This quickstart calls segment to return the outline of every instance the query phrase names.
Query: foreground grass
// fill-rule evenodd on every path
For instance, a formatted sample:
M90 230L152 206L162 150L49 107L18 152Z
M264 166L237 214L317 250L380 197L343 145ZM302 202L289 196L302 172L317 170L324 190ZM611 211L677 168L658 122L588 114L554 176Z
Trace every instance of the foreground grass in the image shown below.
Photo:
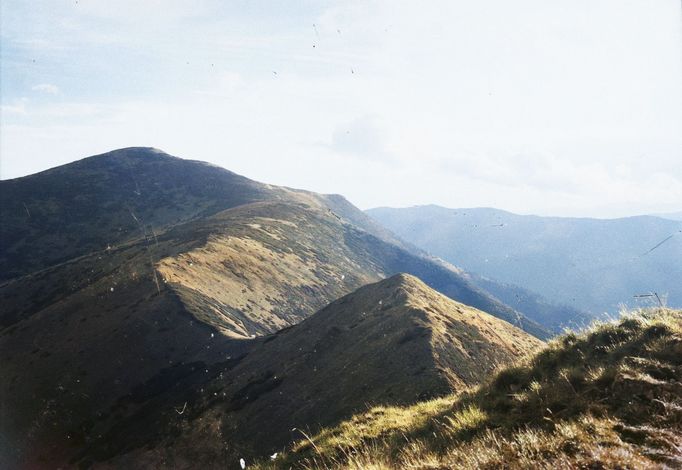
M597 325L582 335L571 333L561 336L536 355L500 372L485 385L462 394L425 402L409 407L376 407L334 428L326 429L295 444L290 452L260 466L264 468L326 468L376 469L399 468L431 469L450 468L548 468L682 468L682 312L663 309L634 312L617 322Z

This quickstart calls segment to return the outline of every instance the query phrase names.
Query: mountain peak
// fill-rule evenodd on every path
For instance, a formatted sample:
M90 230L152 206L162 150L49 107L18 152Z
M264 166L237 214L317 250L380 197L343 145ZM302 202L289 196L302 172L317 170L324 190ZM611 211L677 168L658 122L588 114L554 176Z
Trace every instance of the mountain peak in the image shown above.
M143 157L152 155L159 156L166 156L171 157L171 155L164 151L160 149L153 147L143 147L139 146L137 147L128 147L116 149L100 154L93 156L93 157L118 156L124 155L134 157Z
M480 310L456 301L436 291L415 276L404 273L399 273L381 281L364 286L332 303L304 322L305 328L308 332L335 326L341 329L353 329L358 325L363 324L365 330L371 329L384 338L394 335L398 337L416 328L428 335L432 344L438 343L447 344L447 349L464 353L466 349L463 345L473 337L478 337L506 354L516 354L518 345L521 349L530 350L542 343L541 342L508 323ZM465 332L463 339L458 339L457 346L453 346L451 334L460 335L456 332ZM469 383L470 375L455 381L458 385ZM448 363L446 368L457 369L454 365ZM496 331L495 335L490 336L489 331ZM490 364L497 363L495 358Z
M421 287L428 287L420 279L413 275L406 273L402 272L396 274L381 281L377 284L386 287L400 287L404 286Z
M402 272L383 279L375 283L367 285L364 287L368 292L374 294L378 297L391 295L398 291L413 292L423 289L429 289L427 285L423 283L420 279L410 274Z
M75 163L83 163L87 162L91 164L105 161L114 162L120 161L129 163L134 163L138 161L161 160L181 160L177 157L175 157L160 149L152 147L126 147L113 150L85 158Z

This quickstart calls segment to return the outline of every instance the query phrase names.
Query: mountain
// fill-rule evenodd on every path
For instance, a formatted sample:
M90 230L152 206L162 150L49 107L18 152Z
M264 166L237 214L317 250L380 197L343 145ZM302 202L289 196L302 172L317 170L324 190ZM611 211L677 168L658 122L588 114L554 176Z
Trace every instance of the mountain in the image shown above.
M76 257L130 240L139 239L144 229L157 230L243 204L272 198L274 194L271 189L228 171L208 164L176 158L152 148L128 148L85 159L26 177L2 181L0 187L3 204L0 208L0 218L3 222L0 232L0 265L2 269L0 280L5 280L33 272Z
M239 361L209 380L193 385L194 394L175 395L174 389L159 396L140 391L116 410L129 415L107 433L96 427L93 431L103 437L90 445L81 457L80 463L109 465L116 468L148 468L172 464L174 468L214 467L218 462L235 465L239 458L253 459L280 451L295 439L323 425L332 425L366 408L366 404L405 405L479 384L496 369L541 347L542 342L507 323L485 313L452 300L438 293L413 276L399 274L388 279L365 286L331 304L300 323L263 339L252 340L255 344ZM151 379L150 385L167 379ZM135 437L135 447L131 449L131 435Z
M682 221L682 211L677 211L679 212L671 212L667 213L653 214L654 216L662 218L671 220Z
M0 195L3 201L0 264L5 281L29 283L19 278L39 271L45 277L96 254L97 260L123 256L127 260L148 257L132 270L138 278L147 263L147 276L160 286L165 283L190 309L215 312L204 319L238 336L272 332L313 312L331 300L371 280L399 271L411 272L462 301L516 322L517 313L486 295L456 269L411 250L342 198L261 184L205 163L178 159L154 149L130 148L92 157L28 177L0 182ZM282 277L276 281L287 284L287 297L297 297L295 306L282 299L272 281L275 274ZM221 294L229 299L227 308L220 300ZM312 287L312 280L321 280L325 284ZM268 279L267 285L256 285L259 279ZM71 279L72 283L87 282L83 279ZM137 249L146 253L131 254ZM248 321L242 312L249 311Z
M473 273L504 283L513 284L546 297L550 302L564 304L597 316L604 312L617 313L621 306L654 305L655 297L635 298L636 295L656 293L672 307L682 307L682 226L682 222L647 216L602 220L594 219L546 217L518 215L494 209L448 209L436 206L422 206L403 209L377 208L366 213L402 238Z
M532 320L558 334L563 332L567 329L572 330L580 330L586 328L595 320L594 316L566 304L553 303L536 293L512 284L504 283L478 275L467 273L472 282L486 290L504 303L522 312Z
M294 444L288 452L271 461L263 461L254 468L269 469L406 468L511 469L595 468L606 469L637 468L658 469L681 468L682 430L682 311L657 309L629 315L618 322L603 324L581 335L569 334L560 337L528 359L503 369L475 390L405 407L375 407L335 426L324 429Z
M197 381L197 370L213 375L232 366L254 346L252 338L267 335L296 324L334 300L366 284L404 271L417 276L445 295L510 322L539 337L549 337L548 331L476 286L462 270L429 257L399 241L340 196L318 194L259 183L205 163L180 159L150 148L129 148L103 154L27 177L0 182L1 211L0 238L0 306L0 373L4 379L0 384L0 453L9 463L4 467L60 465L95 437L92 430L116 403L161 375L156 387L178 376Z

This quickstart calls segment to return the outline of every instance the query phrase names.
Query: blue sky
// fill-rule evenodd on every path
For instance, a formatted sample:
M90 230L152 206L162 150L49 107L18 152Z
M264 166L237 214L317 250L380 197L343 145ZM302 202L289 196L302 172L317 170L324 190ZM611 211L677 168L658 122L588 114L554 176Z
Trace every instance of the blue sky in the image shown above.
M324 192L338 192L363 208L434 203L452 207L493 206L524 213L609 216L682 210L682 11L678 0L517 0L405 2L401 1L226 1L130 0L26 1L3 0L1 15L0 177L7 180L116 148L137 145L157 147L178 156L209 161L258 180Z

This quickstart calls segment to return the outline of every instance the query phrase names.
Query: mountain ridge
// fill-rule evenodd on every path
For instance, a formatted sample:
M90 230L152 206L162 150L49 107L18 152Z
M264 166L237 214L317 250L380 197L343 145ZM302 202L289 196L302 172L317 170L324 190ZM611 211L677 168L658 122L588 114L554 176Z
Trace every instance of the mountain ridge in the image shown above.
M401 271L410 272L447 295L521 326L541 338L550 336L546 330L474 285L461 271L396 244L358 210L343 199L257 183L227 171L145 150L127 149L110 158L101 156L80 161L74 173L61 177L75 167L67 166L38 178L26 177L9 184L0 181L0 195L12 203L2 205L2 218L0 264L5 277L0 285L0 373L9 379L0 384L0 431L14 457L58 461L86 442L97 419L120 400L167 369L192 375L191 369L215 371L227 360L248 352L251 337L267 335L300 322L330 302L367 284ZM132 164L134 172L120 163L119 159ZM20 380L26 370L32 370L30 377ZM138 158L139 151L151 158Z
M651 292L668 293L671 307L680 306L682 292L675 279L682 277L682 269L676 261L682 258L682 223L651 216L639 216L616 219L564 218L519 215L494 209L446 209L436 205L402 209L374 209L366 212L399 236L427 251L455 263L468 271L499 282L513 284L541 295L555 303L565 304L594 316L604 313L617 314L621 306L637 307L634 296Z
M385 404L408 404L430 397L440 396L478 384L495 369L539 348L543 343L518 329L490 315L454 301L433 290L413 276L402 273L372 284L368 284L335 301L298 324L267 337L251 340L256 344L226 373L213 373L213 378L195 385L202 390L189 399L176 397L173 406L184 409L188 417L179 424L177 413L163 413L164 406L145 401L133 416L156 416L159 424L142 423L143 428L170 427L178 432L164 432L160 439L142 436L133 449L120 449L115 445L142 425L138 419L93 443L83 456L116 467L127 466L131 463L153 466L173 462L176 468L189 468L202 462L235 461L241 456L250 460L282 449L303 430L310 432L322 425L334 423L364 408L366 403ZM186 450L197 446L204 449L196 455Z
M414 468L513 469L542 468L640 468L665 469L679 467L682 438L682 410L678 405L682 392L682 340L682 311L656 308L630 313L619 320L597 325L582 334L568 333L554 340L535 354L499 371L477 388L443 398L425 401L406 407L375 407L333 427L303 438L275 460L260 459L255 468L266 469Z
M198 248L233 231L235 226L241 226L242 240L251 239L255 233L262 243L267 236L272 247L287 230L277 227L277 210L306 222L306 217L315 216L315 227L328 226L326 234L353 233L353 237L338 238L336 246L354 245L348 249L380 249L384 259L411 259L417 274L433 285L434 268L447 276L461 276L461 271L451 265L432 259L406 245L339 195L323 195L258 183L226 170L171 156L156 149L132 147L94 156L32 176L22 178L14 184L0 183L0 193L4 199L27 193L37 182L49 188L41 191L41 199L34 195L32 200L34 219L43 214L46 220L33 227L27 204L19 197L1 209L0 218L8 222L1 231L0 265L3 273L26 272L28 267L44 268L57 261L63 262L88 253L105 253L121 244L144 242L151 266L158 262L153 251L159 248L159 236L168 232ZM455 296L467 292L477 292L473 297L464 298L465 302L499 314L509 321L516 321L521 316L471 285L469 280L462 278L456 281L464 287L455 290L445 285L434 286ZM58 191L65 188L70 190L66 197L71 205L58 204ZM45 174L69 174L57 183L44 180ZM152 272L158 291L165 273ZM164 268L168 276L177 278L178 273L166 262ZM93 234L84 229L94 215L96 221ZM366 266L374 277L380 276L381 267ZM261 217L263 224L248 224L249 217ZM404 270L395 260L388 273ZM309 238L314 234L299 230L299 237ZM314 242L310 240L305 249L314 253ZM139 196L158 192L140 201ZM360 284L347 286L346 293ZM528 323L539 334L541 329ZM188 243L177 239L175 245ZM355 263L367 263L359 257ZM168 207L174 208L171 214L166 213ZM143 166L130 167L131 162ZM58 229L45 230L47 225ZM226 238L235 239L233 233Z

